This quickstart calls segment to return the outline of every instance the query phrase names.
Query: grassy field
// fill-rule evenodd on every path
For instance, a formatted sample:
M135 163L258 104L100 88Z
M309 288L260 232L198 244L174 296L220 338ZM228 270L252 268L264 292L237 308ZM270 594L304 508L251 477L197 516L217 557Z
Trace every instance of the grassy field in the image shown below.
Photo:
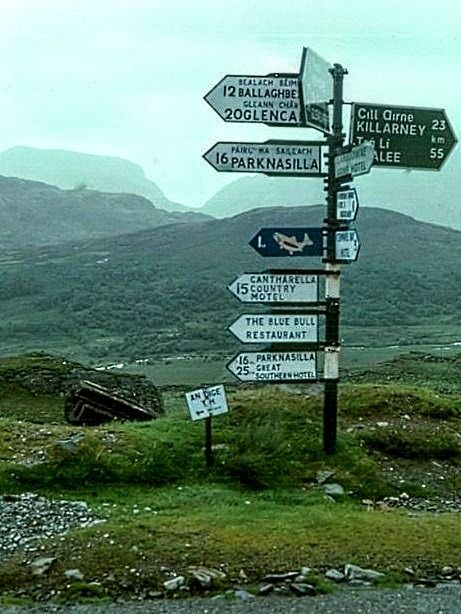
M184 388L164 388L165 416L150 423L114 423L97 427L76 427L65 424L61 395L35 395L18 385L0 383L0 483L2 493L34 491L52 498L85 500L106 523L45 540L43 553L58 557L55 567L37 583L20 551L0 563L0 592L4 599L53 599L64 601L140 596L163 590L163 582L176 574L190 575L190 566L205 565L226 573L210 592L238 585L257 590L265 573L312 568L310 580L322 590L335 590L323 575L327 568L353 563L385 572L384 583L391 584L404 580L406 567L426 577L448 565L461 566L461 537L458 514L411 513L379 503L386 496L399 497L403 490L412 498L453 497L461 490L459 420L461 413L461 394L451 389L445 394L438 391L439 367L445 369L448 384L460 374L455 359L431 357L436 361L427 363L425 387L386 381L381 382L362 381L341 384L338 446L336 454L326 457L322 449L322 394L317 387L229 386L228 393L230 413L213 419L214 466L207 468L204 457L204 425L189 420L184 403ZM329 481L341 484L346 494L333 498L325 494L318 480L319 471L331 473ZM420 357L409 355L385 367L399 370L416 368L425 376ZM62 572L77 567L84 575L84 582L69 582ZM78 442L67 447L61 444L79 433ZM28 361L19 359L16 366L23 372ZM434 467L445 476L433 475Z

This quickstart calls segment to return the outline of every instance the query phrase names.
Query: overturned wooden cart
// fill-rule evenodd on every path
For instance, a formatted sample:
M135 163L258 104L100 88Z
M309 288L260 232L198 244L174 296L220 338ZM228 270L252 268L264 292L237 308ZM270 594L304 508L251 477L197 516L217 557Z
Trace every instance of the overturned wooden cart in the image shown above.
M76 425L97 425L115 420L148 421L156 418L157 414L153 411L140 406L111 392L103 386L83 379L78 388L71 392L66 399L64 411L67 422Z

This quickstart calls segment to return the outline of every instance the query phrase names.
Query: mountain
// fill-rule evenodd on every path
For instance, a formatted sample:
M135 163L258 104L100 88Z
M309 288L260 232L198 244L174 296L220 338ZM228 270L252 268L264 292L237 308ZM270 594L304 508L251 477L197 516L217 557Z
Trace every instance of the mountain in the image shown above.
M221 350L228 353L237 346L225 328L245 309L250 313L259 307L244 307L225 288L240 274L274 268L322 267L320 259L292 257L263 259L247 243L262 226L319 226L323 217L323 206L257 209L231 218L165 226L127 235L56 246L2 252L0 260L1 295L0 354L40 349L98 360L113 360ZM379 344L438 338L460 334L461 232L417 221L402 214L371 207L360 211L358 225L362 246L358 261L342 268L342 313L343 333L348 343L373 339Z
M440 171L409 171L379 167L374 167L368 175L357 177L352 184L357 188L361 206L374 206L400 212L422 221L450 227L461 230L461 194L459 178L461 174L461 148L454 150ZM325 201L322 179L309 178L305 179L285 177L245 176L226 185L207 201L200 211L219 218L231 216L260 206L286 206L319 204Z
M26 147L14 147L0 153L0 175L44 182L65 189L87 188L104 192L137 194L150 200L156 207L170 211L191 211L188 207L168 200L155 183L147 179L142 168L130 161L115 157L92 155L70 151L37 149Z
M118 235L170 224L189 223L204 219L203 214L193 213L168 212L157 208L145 198L131 194L121 194L105 193L86 189L66 191L47 184L0 176L0 249L53 244Z
M320 179L312 180L305 180L298 178L280 178L260 176L249 177L245 176L224 186L198 210L202 212L217 218L228 217L261 207L310 205L321 204L324 200L324 183Z

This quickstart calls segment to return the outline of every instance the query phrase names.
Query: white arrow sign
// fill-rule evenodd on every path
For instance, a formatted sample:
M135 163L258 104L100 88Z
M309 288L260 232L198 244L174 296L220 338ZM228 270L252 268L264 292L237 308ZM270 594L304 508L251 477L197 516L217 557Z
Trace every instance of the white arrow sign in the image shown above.
M314 275L282 272L278 273L273 272L269 273L245 273L232 282L227 288L241 303L314 303L318 302L318 276Z
M337 210L337 214L336 216L338 220L349 221L354 221L356 218L359 206L357 192L355 188L344 189L336 193Z
M273 75L261 76L227 75L204 97L210 105L226 122L255 122L276 125L291 125L295 126L300 124L299 83L297 74L295 75L277 76Z
M355 146L348 152L335 156L334 160L335 168L335 178L346 176L355 176L368 173L374 161L374 143L367 141Z
M245 314L241 315L229 326L228 330L237 337L237 339L243 343L314 343L318 341L318 314L289 314L285 313L269 314L263 314Z
M341 231L337 231L335 234L335 259L344 261L345 262L351 262L357 260L360 247L360 240L357 231L355 230Z
M321 173L322 167L321 144L313 142L279 141L266 141L265 143L233 142L218 142L202 156L217 170L229 172L254 172L272 175L327 176Z
M252 381L269 382L315 380L317 375L316 362L316 352L241 352L227 366L228 370L236 376L240 381Z
M198 420L228 412L228 406L223 384L207 388L194 390L185 394L186 400L192 421Z

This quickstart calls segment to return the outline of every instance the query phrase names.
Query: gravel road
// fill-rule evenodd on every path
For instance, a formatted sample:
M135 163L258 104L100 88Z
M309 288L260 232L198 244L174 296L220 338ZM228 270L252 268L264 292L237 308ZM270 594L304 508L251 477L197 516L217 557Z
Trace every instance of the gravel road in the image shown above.
M72 614L220 614L224 612L232 614L260 613L265 614L388 614L461 614L461 583L439 585L435 588L404 587L400 589L349 589L339 590L333 594L313 597L296 598L283 596L261 597L247 600L218 598L210 599L166 600L106 604L99 606L84 605L78 606L59 606L45 605L29 608L8 607L0 608L0 612L7 614L36 614L56 612Z

